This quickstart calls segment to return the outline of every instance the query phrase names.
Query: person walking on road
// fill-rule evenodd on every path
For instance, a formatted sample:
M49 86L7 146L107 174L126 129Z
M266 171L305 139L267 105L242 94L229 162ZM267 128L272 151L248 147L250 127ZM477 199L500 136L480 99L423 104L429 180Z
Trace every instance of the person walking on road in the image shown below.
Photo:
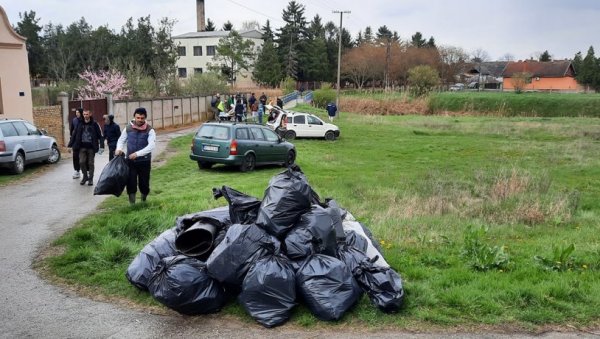
M109 162L114 158L117 142L121 134L120 126L114 122L114 115L104 115L104 121L105 121L103 133L107 145L109 150Z
M156 134L154 129L146 122L147 115L146 108L138 107L134 113L134 119L127 124L118 140L115 155L119 156L126 153L128 158L129 172L129 176L127 186L127 191L130 204L135 204L137 190L138 186L141 194L141 201L145 202L150 191L151 154L155 147Z
M100 127L97 122L94 121L92 114L89 110L83 110L83 118L74 131L68 145L69 151L72 149L79 152L80 167L82 172L82 179L79 184L83 185L87 182L88 186L92 186L93 184L95 152L96 153L102 154L104 150L103 137Z
M80 165L79 153L79 149L73 149L73 159L72 157L74 172L72 178L76 179L80 178L80 172L81 168ZM70 137L72 138L75 130L79 124L82 118L83 108L79 108L75 110L75 116L72 120L70 126Z

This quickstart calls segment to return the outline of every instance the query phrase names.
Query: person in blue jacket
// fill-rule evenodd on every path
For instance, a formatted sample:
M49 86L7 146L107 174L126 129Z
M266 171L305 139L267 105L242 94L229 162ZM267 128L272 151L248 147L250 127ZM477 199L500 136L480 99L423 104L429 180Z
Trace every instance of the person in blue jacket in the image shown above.
M330 102L327 106L326 108L330 122L332 122L337 113L337 107L335 104L335 103Z

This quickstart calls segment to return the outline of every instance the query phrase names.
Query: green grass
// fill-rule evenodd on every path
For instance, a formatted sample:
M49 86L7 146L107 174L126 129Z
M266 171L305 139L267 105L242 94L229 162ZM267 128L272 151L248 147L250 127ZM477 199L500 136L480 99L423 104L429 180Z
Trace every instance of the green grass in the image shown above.
M323 197L332 197L370 228L383 246L385 259L403 276L407 302L399 314L387 315L374 308L366 297L340 321L342 326L413 328L425 330L432 327L513 326L529 329L547 325L585 326L597 323L600 313L600 224L600 150L597 135L600 121L592 118L511 118L416 116L363 116L343 112L337 121L342 133L337 141L295 140L299 164L315 190ZM165 165L152 171L152 189L148 203L130 207L125 196L106 199L97 214L87 217L53 244L64 248L64 253L46 260L53 274L73 283L91 287L100 293L125 298L146 305L158 305L148 294L137 291L124 277L127 266L140 249L165 229L172 227L177 216L224 205L224 200L213 201L211 188L226 185L258 197L262 196L270 178L283 169L266 166L248 174L220 166L202 172L188 157L191 135L173 140L172 147L177 150ZM321 323L302 306L295 310L291 322L301 326L316 326ZM222 311L252 322L239 305L232 303ZM324 116L324 111L302 106L296 110L312 111ZM554 265L556 260L566 260L569 264Z
M600 94L585 94L547 93L523 93L519 94L507 92L442 92L440 93L432 93L428 99L428 105L429 111L436 114L444 111L457 112L472 112L488 114L492 113L501 116L526 116L549 117L577 117L581 116L600 117Z

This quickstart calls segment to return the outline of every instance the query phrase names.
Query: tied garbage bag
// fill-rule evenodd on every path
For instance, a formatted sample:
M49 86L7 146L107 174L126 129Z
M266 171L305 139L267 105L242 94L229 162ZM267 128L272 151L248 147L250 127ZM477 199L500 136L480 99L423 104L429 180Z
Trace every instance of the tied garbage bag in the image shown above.
M142 290L147 290L149 281L152 276L152 273L162 258L173 256L178 254L174 244L176 235L175 228L173 228L165 231L144 247L141 251L130 264L127 270L126 275L127 278L133 285Z
M341 260L351 272L354 272L354 269L358 267L364 260L369 260L367 256L366 256L364 252L346 243L339 243L337 250L337 258Z
M254 224L248 225L235 224L230 226L225 237L218 246L215 247L207 261L207 268L210 275L221 283L240 287L246 274L254 262L267 254L280 251L281 245L279 241L274 237L268 234L262 229Z
M170 308L182 314L191 315L213 313L219 311L225 303L225 294L224 290L219 283L208 275L205 264L199 260L183 255L169 257L163 258L157 266L149 283L148 287L150 292L155 299Z
M307 306L317 318L328 321L333 320L339 320L347 310L351 308L361 297L362 291L349 270L339 259L320 254L316 254L308 258L304 264L300 267L296 273L296 279L298 292L303 298Z
M313 191L309 185L306 178L297 165L293 165L286 170L275 176L270 181L260 207L256 224L262 227L271 234L279 238L292 228L300 216L311 208L311 202L313 198Z
M290 318L292 309L295 305L296 294L295 279L295 273L287 258L281 255L272 254L261 258L254 264L248 272L243 282L242 289L238 299L247 312L259 323L266 327L273 327L284 323Z
M129 173L129 169L127 162L123 156L116 156L104 167L101 173L97 184L94 189L94 195L109 195L111 194L119 197L122 193L127 184Z
M368 245L367 238L364 237L359 235L355 232L351 230L347 231L344 231L345 235L345 243L363 252L366 252Z
M379 267L388 268L390 267L383 257L378 246L376 246L376 241L373 241L370 231L363 225L359 222L345 219L343 221L343 226L344 232L348 232L353 231L359 236L363 238L367 243L367 248L364 253L370 258L376 258L374 265Z
M334 227L334 221L329 211L318 205L312 205L311 210L301 215L295 226L287 235L285 239L286 253L290 259L294 260L306 257L311 254L318 253L335 256L336 250L336 233Z
M404 293L402 285L402 281L400 275L391 268L380 267L373 265L373 260L364 260L353 270L353 274L361 287L367 294L372 303L378 307L382 311L386 313L394 313L398 311L402 305L404 297Z
M177 232L188 228L199 221L212 224L219 230L224 227L228 226L232 224L229 214L229 206L224 206L222 207L218 207L213 209L189 214L182 216L176 218L176 224Z
M216 199L223 197L229 202L229 210L231 222L233 224L251 224L256 222L258 212L261 202L259 199L245 194L227 186L223 186L221 189L213 188L213 197Z

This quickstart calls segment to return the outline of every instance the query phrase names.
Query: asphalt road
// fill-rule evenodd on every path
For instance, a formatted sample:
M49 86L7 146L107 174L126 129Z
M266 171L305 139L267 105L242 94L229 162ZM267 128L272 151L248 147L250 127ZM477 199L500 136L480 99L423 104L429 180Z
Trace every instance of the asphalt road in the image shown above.
M158 315L104 302L94 301L53 285L41 278L31 267L40 251L79 220L95 210L104 197L93 195L93 187L80 186L78 180L71 179L72 167L70 159L65 159L43 173L4 187L0 187L0 281L0 338L179 338L183 337L206 338L359 338L369 337L384 338L496 338L553 337L570 338L593 337L591 333L583 332L569 333L551 332L534 336L516 333L411 333L391 331L360 330L326 326L311 331L286 325L273 329L266 329L257 324L247 324L220 314L194 317L181 316L173 312L166 315ZM163 151L172 137L190 133L191 129L158 135L156 153ZM106 153L96 158L96 179L109 158ZM120 199L127 199L125 194Z

